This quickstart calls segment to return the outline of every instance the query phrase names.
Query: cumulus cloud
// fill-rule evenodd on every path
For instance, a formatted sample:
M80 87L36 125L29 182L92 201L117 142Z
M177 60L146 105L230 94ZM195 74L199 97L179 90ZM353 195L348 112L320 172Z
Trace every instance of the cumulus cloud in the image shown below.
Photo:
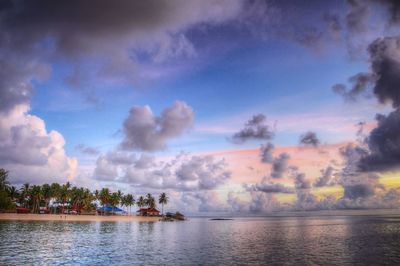
M119 151L100 156L97 161L94 173L94 178L103 181L114 181L129 184L134 187L143 187L155 189L174 189L178 191L191 191L212 190L224 184L232 176L228 169L225 160L217 160L212 156L191 156L183 154L178 155L174 159L166 161L158 161L155 157L147 155L142 155L137 158L133 154Z
M261 114L256 114L258 115L255 115L246 123L244 128L232 136L232 141L237 144L241 144L249 140L268 140L273 138L274 134L270 127L267 124L267 120L265 115Z
M16 106L5 114L0 115L0 167L4 168L10 171L10 181L19 184L25 182L37 183L50 182L64 182L75 177L76 173L77 163L76 159L67 156L64 149L65 141L62 135L56 131L47 131L43 120L36 116L28 114L29 108L27 104L23 104Z
M155 116L149 106L139 107L133 107L130 111L129 116L124 120L123 127L124 138L120 146L125 150L135 150L152 151L164 149L166 148L166 142L170 139L180 136L191 127L194 117L193 109L184 102L176 101L174 104L163 111L160 116Z
M316 133L314 132L309 131L302 135L300 137L299 141L300 145L306 146L317 147L319 146L320 142L319 138L318 138Z

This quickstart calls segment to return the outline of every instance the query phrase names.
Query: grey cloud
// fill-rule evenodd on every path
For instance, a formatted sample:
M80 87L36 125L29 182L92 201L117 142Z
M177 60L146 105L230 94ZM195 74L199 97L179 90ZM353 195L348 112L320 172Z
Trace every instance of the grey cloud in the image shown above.
M249 206L249 211L253 213L268 213L280 211L285 210L285 206L278 201L274 196L274 195L270 193L256 192L251 192L251 200Z
M366 22L370 14L369 5L367 1L355 0L349 0L347 1L349 8L349 10L346 16L346 18L347 28L352 32L358 33L363 32L367 30Z
M82 153L90 155L98 155L100 153L99 149L95 147L91 147L81 143L75 146L75 149L81 152Z
M266 193L278 193L291 194L295 193L295 190L293 188L277 183L260 183L249 186L245 186L248 191L258 191Z
M398 168L400 164L400 110L399 108L387 115L388 116L380 115L377 116L378 126L371 131L367 141L369 149L369 154L360 159L360 169L364 171L374 171L389 170Z
M281 178L289 168L289 162L290 158L289 154L285 153L280 153L278 157L273 157L274 144L268 143L264 145L261 145L260 150L260 152L261 162L270 164L272 165L271 174L270 174L272 178Z
M400 104L400 94L397 88L400 86L400 37L385 37L383 38L378 38L368 46L368 50L370 58L371 72L367 73L359 73L353 76L348 81L353 84L351 89L349 91L344 84L337 84L333 86L333 90L347 99L355 99L362 94L368 94L370 88L381 104L390 102L394 107L398 107Z
M274 178L279 178L283 177L284 173L288 170L290 157L289 154L285 153L281 153L277 158L275 158L272 164L272 168L271 177Z
M300 145L308 146L317 147L319 146L320 142L319 138L318 138L316 133L314 132L309 131L302 135L300 137L299 141Z
M261 161L264 163L273 163L274 159L273 154L274 145L270 143L265 144L267 145L262 145L260 148L260 153Z
M112 2L101 0L94 2L85 0L55 1L44 0L20 1L4 0L0 12L0 47L3 52L0 56L0 111L8 110L16 104L29 102L32 91L31 81L39 76L44 63L51 63L60 59L69 64L71 70L64 79L66 85L83 93L88 101L94 103L101 102L96 97L96 89L100 80L102 84L111 81L129 85L138 83L138 79L145 79L140 67L141 61L137 54L148 54L155 63L161 63L172 57L190 57L196 54L194 44L184 35L188 29L199 24L217 24L231 20L242 10L244 4L240 1L214 0L198 1L157 1L151 0L143 2L120 0Z
M199 189L212 189L224 183L228 179L230 178L231 174L230 172L225 170L226 164L224 160L217 161L216 162L212 156L193 156L191 159L183 163L176 171L176 175L179 180L184 182L187 181L196 181L199 183L197 185Z
M311 184L310 180L306 179L306 177L304 173L296 173L294 178L295 180L295 185L297 189L309 189L311 188Z
M152 112L149 106L141 107L133 107L130 111L129 115L125 120L123 126L124 138L120 145L123 150L135 150L151 151L160 150L166 148L166 142L170 139L177 137L181 135L190 128L193 122L194 116L193 109L184 102L176 101L172 106L164 110L159 117L155 116Z
M267 124L266 116L262 114L259 114L255 115L246 123L244 128L232 136L232 141L237 144L241 144L249 140L268 140L273 138L274 134L270 127Z
M335 180L334 179L334 168L330 166L329 166L325 169L321 170L321 176L317 178L317 179L314 184L315 187L319 187L330 186L335 185L337 181Z

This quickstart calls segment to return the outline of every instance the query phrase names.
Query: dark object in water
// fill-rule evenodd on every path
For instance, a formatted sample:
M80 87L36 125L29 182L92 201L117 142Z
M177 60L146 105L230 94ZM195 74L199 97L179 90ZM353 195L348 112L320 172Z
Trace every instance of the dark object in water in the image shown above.
M209 219L212 220L218 221L221 220L234 220L230 218L211 218L213 219Z
M185 216L179 212L173 213L168 212L166 215L167 218L171 218L173 219L182 221L185 220Z

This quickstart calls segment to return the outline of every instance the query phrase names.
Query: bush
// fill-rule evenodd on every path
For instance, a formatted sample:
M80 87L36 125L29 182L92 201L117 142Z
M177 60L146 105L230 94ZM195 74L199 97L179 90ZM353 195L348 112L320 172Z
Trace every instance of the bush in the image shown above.
M6 191L0 191L0 210L10 210L15 208L15 204L14 204Z

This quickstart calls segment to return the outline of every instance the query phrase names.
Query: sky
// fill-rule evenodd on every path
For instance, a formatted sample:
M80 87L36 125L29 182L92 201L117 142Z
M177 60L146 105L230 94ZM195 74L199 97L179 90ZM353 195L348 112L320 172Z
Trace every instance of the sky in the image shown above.
M386 0L286 1L259 0L153 1L93 1L1 0L0 5L0 167L9 171L10 182L15 185L67 182L93 190L108 187L113 191L119 190L136 196L166 192L170 200L166 210L197 214L221 213L253 215L282 211L398 207L400 202L398 171L400 162L400 5L395 1Z

